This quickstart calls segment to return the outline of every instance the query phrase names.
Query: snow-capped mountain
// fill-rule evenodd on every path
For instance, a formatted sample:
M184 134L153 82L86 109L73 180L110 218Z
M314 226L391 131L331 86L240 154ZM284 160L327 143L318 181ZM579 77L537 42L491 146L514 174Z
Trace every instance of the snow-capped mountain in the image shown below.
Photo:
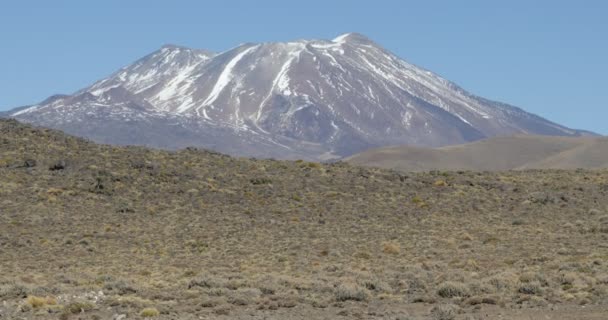
M202 147L234 155L262 157L324 159L344 157L372 147L409 144L428 146L439 146L468 142L487 137L522 133L571 136L583 133L553 123L515 107L477 97L435 74L402 60L360 34L349 33L330 40L301 40L284 43L245 44L221 53L215 53L176 46L166 46L86 88L71 95L52 96L38 105L13 110L8 115L23 121L59 129L100 142L122 144L140 144L163 148Z

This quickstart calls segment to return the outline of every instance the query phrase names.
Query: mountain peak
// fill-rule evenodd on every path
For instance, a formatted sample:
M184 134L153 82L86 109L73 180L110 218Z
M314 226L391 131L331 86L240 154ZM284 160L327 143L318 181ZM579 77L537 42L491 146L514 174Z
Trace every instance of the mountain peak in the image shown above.
M188 49L190 48L186 48L188 47L172 44L165 44L161 46L161 49Z
M339 36L333 39L332 42L337 43L353 42L362 43L369 43L373 42L373 41L364 35L359 33L353 32L349 33L346 33Z
M165 44L161 46L161 48L157 51L164 52L173 52L194 53L198 53L210 56L215 54L213 52L203 49L196 49L184 46L172 44Z

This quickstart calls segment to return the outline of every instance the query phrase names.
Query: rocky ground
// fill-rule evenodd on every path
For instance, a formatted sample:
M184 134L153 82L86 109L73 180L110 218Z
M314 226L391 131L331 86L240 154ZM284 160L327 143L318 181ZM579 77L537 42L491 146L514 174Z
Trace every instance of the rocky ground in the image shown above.
M198 150L171 152L141 148L98 145L51 131L0 119L0 319L344 319L606 319L608 307L608 171L527 171L492 173L458 172L400 173L387 170L355 167L344 163L326 164L233 158Z

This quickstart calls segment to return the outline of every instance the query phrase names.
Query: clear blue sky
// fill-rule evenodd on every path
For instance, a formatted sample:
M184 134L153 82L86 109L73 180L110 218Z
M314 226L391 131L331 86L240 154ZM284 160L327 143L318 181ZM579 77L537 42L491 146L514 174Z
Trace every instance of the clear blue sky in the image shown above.
M114 0L95 1L75 0L1 0L0 9L0 110L38 102L55 93L71 93L168 43L219 51L225 50L244 42L283 41L302 38L332 38L339 34L353 31L363 33L404 59L438 73L476 94L515 105L565 125L608 134L608 1L515 0L503 1L472 0L364 1L317 0L295 1L258 1Z

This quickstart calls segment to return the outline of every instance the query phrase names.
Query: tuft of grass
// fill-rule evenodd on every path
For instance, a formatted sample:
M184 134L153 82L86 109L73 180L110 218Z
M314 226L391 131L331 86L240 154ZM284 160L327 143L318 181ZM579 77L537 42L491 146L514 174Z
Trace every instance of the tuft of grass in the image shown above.
M444 187L448 186L448 183L444 180L438 180L434 182L434 186L437 187Z
M412 203L414 203L417 207L422 208L427 208L428 206L428 204L419 196L417 195L412 198Z
M56 305L57 303L56 299L52 297L41 297L35 296L31 295L33 296L28 296L27 300L26 298L26 303L32 307L34 309L43 307L49 305Z
M140 315L141 317L146 318L156 317L160 315L160 312L155 308L143 308L145 309L141 310Z
M65 306L64 311L64 313L73 314L83 313L94 309L95 305L89 302L83 301L77 301L69 304Z

